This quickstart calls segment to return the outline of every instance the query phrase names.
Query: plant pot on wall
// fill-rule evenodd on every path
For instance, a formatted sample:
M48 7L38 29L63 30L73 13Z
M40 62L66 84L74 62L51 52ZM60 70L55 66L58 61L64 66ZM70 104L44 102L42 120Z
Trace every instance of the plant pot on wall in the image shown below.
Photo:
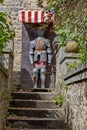
M66 52L70 52L77 53L79 50L79 46L77 42L73 41L68 41L66 45Z

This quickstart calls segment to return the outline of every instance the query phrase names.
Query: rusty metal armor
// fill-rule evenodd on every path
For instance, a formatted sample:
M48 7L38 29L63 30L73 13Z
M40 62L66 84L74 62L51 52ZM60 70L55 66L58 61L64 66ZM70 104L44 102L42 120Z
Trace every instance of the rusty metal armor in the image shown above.
M34 40L30 41L30 49L29 53L30 63L33 64L34 64L33 72L33 76L34 88L37 88L37 82L39 77L38 76L38 72L40 72L41 84L41 88L45 88L45 84L46 72L46 65L48 63L52 64L51 63L51 57L52 59L50 44L49 40L41 36L40 36ZM42 63L46 63L45 65L37 67L35 65L36 61L38 65L38 61Z
M30 50L29 55L31 64L38 60L38 57L40 57L40 61L46 61L47 63L51 63L51 59L52 55L51 57L51 51L50 44L49 40L42 37L39 37L34 40L30 42Z

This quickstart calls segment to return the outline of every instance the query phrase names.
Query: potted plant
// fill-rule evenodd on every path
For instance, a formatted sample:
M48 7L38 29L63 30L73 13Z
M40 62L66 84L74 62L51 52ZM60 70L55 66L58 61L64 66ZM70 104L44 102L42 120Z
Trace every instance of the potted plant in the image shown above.
M60 44L60 46L65 46L65 50L68 52L78 52L79 50L79 43L80 39L79 41L80 37L77 33L73 32L72 32L67 28L63 29L65 28L60 28L62 29L58 29L57 33L58 35L54 40L56 39L56 43L60 43L57 45L59 46L55 48L58 49Z

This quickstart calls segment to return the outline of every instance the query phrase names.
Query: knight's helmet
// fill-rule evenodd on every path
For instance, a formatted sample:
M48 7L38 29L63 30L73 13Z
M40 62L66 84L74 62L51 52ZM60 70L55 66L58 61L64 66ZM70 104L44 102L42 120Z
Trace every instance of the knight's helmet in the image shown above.
M42 37L43 35L44 37L45 30L43 29L37 29L37 35Z
M37 34L38 36L42 36L43 37L47 28L48 25L45 24L41 24L37 29Z

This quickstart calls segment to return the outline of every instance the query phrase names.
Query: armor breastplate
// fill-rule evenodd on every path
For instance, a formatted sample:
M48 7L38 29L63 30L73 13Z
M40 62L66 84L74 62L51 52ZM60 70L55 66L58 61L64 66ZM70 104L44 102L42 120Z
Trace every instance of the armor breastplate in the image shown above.
M38 61L39 60L41 62L46 62L51 63L51 53L50 44L49 40L46 40L46 39L42 37L38 37L37 39L31 41L30 44L30 57L31 63L34 63Z
M35 51L44 51L45 49L45 41L42 39L36 39L36 44Z

